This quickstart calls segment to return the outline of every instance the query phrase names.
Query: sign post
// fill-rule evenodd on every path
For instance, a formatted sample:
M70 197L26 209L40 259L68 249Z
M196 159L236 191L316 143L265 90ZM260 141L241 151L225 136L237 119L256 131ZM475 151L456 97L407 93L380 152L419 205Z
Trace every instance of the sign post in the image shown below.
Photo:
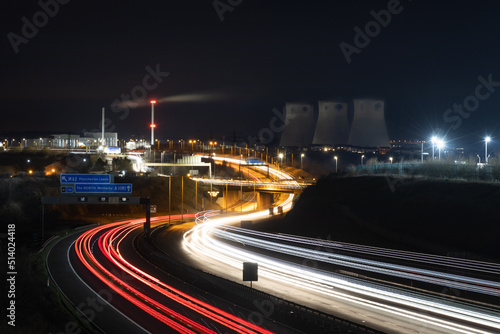
M252 289L252 281L258 281L258 263L248 262L243 262L243 281L250 281L250 286Z

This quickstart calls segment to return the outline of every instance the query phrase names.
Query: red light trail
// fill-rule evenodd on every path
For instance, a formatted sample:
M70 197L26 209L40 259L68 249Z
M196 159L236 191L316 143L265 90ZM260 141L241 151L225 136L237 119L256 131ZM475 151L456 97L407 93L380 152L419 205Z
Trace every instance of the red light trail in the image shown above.
M126 273L132 277L138 282L154 290L173 301L196 312L201 315L238 333L271 333L271 332L195 298L166 284L157 278L138 268L126 260L121 254L119 249L121 243L128 234L140 227L145 219L136 219L97 227L82 234L75 243L75 250L78 257L88 270L111 289L134 305L171 328L181 333L215 333L214 331L199 323L167 307L158 301L143 293L115 275L96 259L96 249L91 246L97 241L99 251L114 265L116 269ZM151 222L159 222L169 218L167 217L153 217ZM181 215L170 217L177 220Z

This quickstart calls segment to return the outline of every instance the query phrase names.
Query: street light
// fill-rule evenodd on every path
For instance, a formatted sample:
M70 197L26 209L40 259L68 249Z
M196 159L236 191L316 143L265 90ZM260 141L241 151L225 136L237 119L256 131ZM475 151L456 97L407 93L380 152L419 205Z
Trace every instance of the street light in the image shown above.
M338 157L336 156L333 158L335 159L336 167L336 174L338 171Z
M437 140L437 138L438 137L434 136L431 138L432 146L432 160L434 160L435 156L435 144Z
M279 157L281 161L281 168L283 168L283 154L281 153L280 152Z
M303 158L305 155L303 152L300 157L301 159L301 166L300 168L301 172L300 176L302 180L303 177L302 175L303 163Z
M444 148L445 144L443 140L441 139L437 139L436 144L439 151L438 152L438 160L440 160L441 152L442 148Z
M154 129L156 126L156 124L154 122L154 105L155 105L157 101L156 100L152 100L150 101L151 105L151 125L150 123L151 131L151 143L153 146L154 142Z
M361 165L363 165L363 160L365 156L363 154L361 157Z
M491 141L491 137L487 136L485 139L485 164L488 164L488 160L487 147L488 142Z
M393 162L393 157L390 157L389 159L390 161L391 166Z

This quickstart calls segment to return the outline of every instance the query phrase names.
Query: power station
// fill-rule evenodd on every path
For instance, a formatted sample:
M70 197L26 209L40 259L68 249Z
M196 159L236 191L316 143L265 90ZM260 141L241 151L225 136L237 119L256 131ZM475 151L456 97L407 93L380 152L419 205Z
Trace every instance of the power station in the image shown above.
M286 111L285 127L282 134L280 146L295 146L299 147L308 146L312 143L316 124L314 114L314 105L303 103L288 103L287 101L285 109Z
M314 112L314 105L305 103L286 103L285 127L282 136L280 145L286 147L306 147L312 145L341 146L347 146L365 148L390 148L390 143L385 118L385 105L384 100L378 99L354 99L352 105L338 101L319 101L317 117Z
M318 117L314 137L312 143L314 145L346 145L349 137L349 125L347 111L347 103L324 101L318 101Z

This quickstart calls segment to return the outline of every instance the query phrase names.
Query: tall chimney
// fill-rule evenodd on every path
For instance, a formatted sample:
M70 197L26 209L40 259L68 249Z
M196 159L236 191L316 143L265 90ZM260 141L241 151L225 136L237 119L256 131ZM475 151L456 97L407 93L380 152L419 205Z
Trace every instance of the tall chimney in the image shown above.
M103 145L104 147L105 139L105 109L106 108L102 107L102 128L101 145Z

